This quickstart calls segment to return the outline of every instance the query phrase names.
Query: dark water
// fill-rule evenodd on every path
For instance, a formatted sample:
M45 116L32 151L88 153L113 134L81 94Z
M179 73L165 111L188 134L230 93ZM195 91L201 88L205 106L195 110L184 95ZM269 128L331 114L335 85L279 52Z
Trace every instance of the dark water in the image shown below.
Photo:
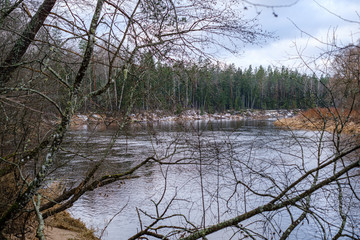
M135 173L136 177L115 183L88 193L75 203L70 210L72 215L83 220L87 225L97 229L98 235L106 227L101 239L127 239L141 230L141 226L147 226L155 220L148 216L166 216L166 219L158 223L155 227L169 225L173 226L190 227L190 222L196 225L210 225L236 216L252 209L269 200L269 196L258 196L254 192L275 195L305 172L317 165L317 160L323 161L334 154L331 137L328 133L321 139L320 133L309 131L286 131L274 127L271 121L226 121L210 122L199 121L182 125L172 123L164 123L151 126L133 125L120 133L114 140L114 146L109 150L109 146L117 130L109 129L94 131L86 129L70 132L65 145L69 152L62 152L58 157L59 163L64 165L54 173L54 179L60 179L70 185L77 183L90 167L105 156L105 161L98 175L119 173L129 169L150 156L154 156L164 162L181 164L162 164L150 163L142 167ZM311 210L316 212L316 217L309 216L300 227L294 230L289 239L308 239L331 238L336 230L331 224L338 224L341 219L338 212L337 196L334 192L334 185L325 191L320 191L312 196ZM241 223L251 231L256 231L268 239L278 239L290 223L292 218L296 219L300 212L295 206L286 210L263 214ZM344 188L344 197L350 217L347 226L346 233L350 235L355 232L359 233L359 201L355 199L351 190ZM245 233L240 233L238 228L230 228L211 235L207 239L241 239ZM319 180L331 173L331 168L320 173ZM164 234L170 232L159 228L159 233ZM322 219L331 223L320 225ZM305 183L310 185L313 178L309 178ZM360 187L353 182L356 192ZM255 235L255 239L263 239Z

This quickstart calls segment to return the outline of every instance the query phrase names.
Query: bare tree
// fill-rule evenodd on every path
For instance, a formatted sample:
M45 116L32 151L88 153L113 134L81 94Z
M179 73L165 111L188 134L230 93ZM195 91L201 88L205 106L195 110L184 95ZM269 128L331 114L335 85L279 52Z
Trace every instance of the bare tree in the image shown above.
M187 194L196 193L190 196L169 190L168 183L168 174L164 174L164 192L154 204L154 213L139 209L141 231L129 239L150 236L161 239L200 239L217 232L222 232L216 237L223 236L240 239L283 239L303 237L308 225L317 230L306 235L312 238L336 239L340 237L358 238L356 217L350 213L356 212L359 200L357 191L359 162L356 156L360 147L358 143L351 141L341 134L338 139L334 139L334 135L325 130L326 119L323 124L317 131L310 132L278 130L277 135L265 136L260 134L259 137L253 136L254 140L235 132L226 134L216 131L212 133L201 128L194 128L190 135L180 137L186 142L176 144L187 146L186 158L173 157L171 162L165 160L161 164L183 164L184 170L190 174ZM177 211L172 209L173 205L177 206L184 202L185 205ZM176 222L183 223L176 226Z
M260 30L255 19L248 20L241 17L241 8L231 8L233 3L218 4L212 1L175 2L171 0L163 1L124 1L97 0L96 5L90 1L66 1L44 0L32 10L30 1L7 1L1 8L1 36L9 36L12 32L16 37L10 37L14 42L4 49L1 65L0 85L2 117L1 132L1 179L8 182L12 190L6 201L1 206L0 226L1 238L5 238L3 234L15 232L15 226L19 226L18 221L23 221L21 230L24 236L26 232L26 218L18 218L34 210L40 224L37 237L43 239L43 219L68 208L84 193L126 177L148 162L162 160L149 156L129 171L93 178L103 160L96 162L79 185L64 192L49 202L41 204L39 197L35 202L34 197L40 194L56 158L71 122L72 117L81 107L84 102L105 94L119 78L125 80L130 76L136 79L141 79L141 75L133 71L144 53L150 51L156 58L173 61L206 54L205 47L220 46L231 51L236 51L238 41L255 43L258 39L269 35ZM96 74L91 74L91 67L96 65L98 69L102 69L100 83L89 91L84 91L83 85L96 79ZM26 22L24 27L19 24L10 29L5 26L15 14L20 14ZM24 168L29 164L33 165L32 178ZM126 111L131 112L131 103ZM82 42L82 49L76 48ZM226 39L226 45L220 38ZM121 127L127 122L123 120ZM93 53L100 53L100 57Z
M2 24L18 12L30 18L24 28L18 27L14 41L4 53L1 64L0 106L2 111L1 126L1 140L0 181L8 186L1 190L6 197L0 206L0 227L2 240L8 234L20 233L25 236L30 218L35 216L39 224L37 238L44 239L42 231L44 219L69 208L85 193L106 185L133 177L137 170L151 163L157 163L163 172L165 183L164 193L154 203L155 215L138 208L141 230L132 239L149 236L161 239L177 238L190 239L204 238L213 233L230 229L236 237L259 239L288 238L307 221L316 224L323 238L334 238L345 237L358 239L356 221L352 221L349 214L359 202L357 187L359 175L358 135L350 136L344 131L351 122L359 92L352 87L358 83L358 53L356 45L347 48L336 48L332 51L324 53L333 64L333 79L349 80L349 85L324 85L329 91L329 101L326 110L316 109L317 130L307 138L291 131L279 136L277 148L265 142L252 141L244 146L231 135L220 138L216 135L209 137L195 127L192 138L177 138L168 146L162 148L163 154L149 154L123 172L98 173L124 125L132 107L135 86L143 80L143 71L138 66L145 54L149 52L159 61L186 60L208 54L207 50L217 45L235 53L239 42L252 42L269 35L259 30L255 19L244 19L241 12L248 1L230 2L199 1L181 2L169 0L123 1L97 0L96 5L90 1L44 1L37 9L26 11L18 7L24 3L30 5L27 1L15 1L3 8L0 23L2 33L9 34L9 30ZM41 202L42 192L52 171L57 171L55 164L73 117L87 101L93 101L113 90L116 104L122 101L121 95L113 86L130 80L134 81L125 115L101 159L93 159L87 172L78 183ZM192 220L183 212L174 213L169 210L174 203L181 201L175 193L170 199L166 199L169 168L174 165L195 169L200 193L199 206L201 217L199 221ZM336 211L335 224L315 202L319 198L328 200ZM166 221L170 219L180 218L183 225L171 225ZM281 226L277 220L277 215L291 219ZM276 149L277 155L269 157L266 151ZM151 224L145 225L140 222L145 218L150 218ZM346 101L338 101L339 92L343 93ZM308 116L307 121L315 124L315 120ZM347 223L354 231L348 231ZM325 150L329 145L333 151ZM329 123L332 127L329 135ZM81 156L88 159L92 156Z
M317 107L302 114L301 120L314 131L305 132L295 130L298 126L287 125L289 132L277 139L278 143L274 142L274 138L261 142L257 139L247 146L233 138L229 137L224 141L217 135L218 144L214 144L200 132L196 141L188 147L194 152L188 154L191 163L198 165L201 196L198 206L201 210L202 218L198 221L189 221L190 217L180 213L172 214L151 215L147 212L143 212L143 218L153 219L146 229L139 232L135 237L150 236L161 239L169 239L173 237L183 239L203 239L219 231L235 233L231 236L238 239L280 239L297 238L297 233L306 232L308 238L337 239L341 238L352 239L359 239L359 219L353 213L358 211L359 199L359 133L355 124L359 123L358 113L359 81L359 57L358 44L341 46L336 41L324 43L324 52L312 59L299 55L305 65L315 74L323 74L329 78L329 82L318 82L319 86L326 88L328 97L326 101L321 103L323 108ZM213 181L210 185L204 184L204 170L207 165L210 181L221 177L225 183L222 189L231 186L232 192L221 191L222 201L210 196L217 196L220 188L211 188L216 185ZM185 224L179 226L165 225L166 218L181 218ZM218 205L219 201L224 208L217 212L209 206ZM316 225L316 233L308 232L306 225ZM217 166L215 159L220 159L221 170L215 172ZM177 197L174 193L174 200L165 204L167 210ZM206 215L218 220L205 222ZM243 206L232 207L232 202L236 202ZM268 156L273 149L277 154ZM211 145L212 152L206 147ZM157 201L154 208L159 208ZM220 220L225 216L225 220Z

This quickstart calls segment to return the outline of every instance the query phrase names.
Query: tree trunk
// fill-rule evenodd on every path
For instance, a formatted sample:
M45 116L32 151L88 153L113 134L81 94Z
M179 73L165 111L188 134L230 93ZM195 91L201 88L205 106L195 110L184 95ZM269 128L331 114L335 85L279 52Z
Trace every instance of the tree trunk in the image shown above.
M17 68L20 64L22 58L29 46L34 40L37 33L42 26L56 2L56 0L44 0L44 1L36 13L31 19L20 36L21 36L16 42L14 46L9 53L3 62L0 67L1 71L0 72L0 86L4 85L4 84L10 80L11 75Z

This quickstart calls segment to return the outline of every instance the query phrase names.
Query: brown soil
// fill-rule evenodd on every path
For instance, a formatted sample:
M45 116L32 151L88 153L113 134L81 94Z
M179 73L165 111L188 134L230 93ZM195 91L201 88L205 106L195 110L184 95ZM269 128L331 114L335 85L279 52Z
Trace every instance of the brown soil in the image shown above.
M61 240L76 239L80 239L79 233L72 231L54 227L52 227L49 226L45 228L45 235L47 240Z
M49 238L47 239L60 240L74 239L81 240L99 240L95 237L93 229L88 229L84 223L80 219L76 219L72 217L67 211L56 214L56 215L47 219L46 223L47 226L45 232Z
M53 216L45 220L45 227L44 234L47 240L99 240L94 234L94 229L88 229L84 223L81 220L73 218L68 212L64 211ZM27 230L29 230L25 236L25 240L29 240L38 239L34 236L36 236L37 221L33 218L32 221L28 226ZM6 238L10 240L16 240L20 238L12 234L5 234Z

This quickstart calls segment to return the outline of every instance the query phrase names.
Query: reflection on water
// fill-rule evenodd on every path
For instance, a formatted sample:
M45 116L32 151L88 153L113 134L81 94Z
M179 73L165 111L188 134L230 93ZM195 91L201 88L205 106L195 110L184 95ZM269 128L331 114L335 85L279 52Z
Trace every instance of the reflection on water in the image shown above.
M271 121L218 121L214 122L197 121L190 123L181 124L169 123L153 124L149 126L145 124L135 124L130 126L117 137L110 152L108 146L117 130L109 128L98 131L83 130L70 132L65 144L66 150L58 155L58 166L63 166L55 172L54 178L63 180L69 185L76 184L94 163L106 155L105 162L97 175L123 172L150 156L162 157L167 156L166 162L185 162L189 164L168 165L148 164L141 168L135 173L137 177L109 185L86 194L69 209L72 215L81 219L90 226L98 229L98 233L107 226L103 239L126 239L141 230L140 221L145 226L153 222L146 214L154 216L166 209L166 216L180 213L184 215L168 219L161 224L190 227L188 222L209 225L225 220L250 210L270 198L265 196L259 197L248 189L253 189L271 194L276 194L305 171L317 165L317 150L322 151L321 160L333 154L331 143L324 142L319 149L317 145L319 134L308 131L286 131L274 127ZM292 217L287 211L258 216L241 224L268 237L277 239L290 223L291 217L295 218L300 212L295 208L291 208ZM331 198L324 191L317 195L312 207L325 215L335 223L339 222L339 217ZM289 239L307 239L321 237L320 226L310 217ZM207 239L230 239L238 229L233 228L210 235ZM351 221L359 223L359 215L353 213ZM162 200L156 210L156 202ZM170 208L165 207L171 202ZM172 154L176 148L176 154ZM353 201L356 205L359 201Z

